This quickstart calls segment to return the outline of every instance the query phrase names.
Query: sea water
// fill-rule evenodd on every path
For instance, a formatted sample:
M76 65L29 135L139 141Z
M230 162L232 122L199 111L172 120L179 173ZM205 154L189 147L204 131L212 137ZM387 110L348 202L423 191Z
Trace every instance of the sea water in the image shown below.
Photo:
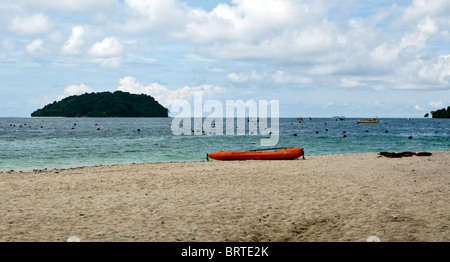
M179 136L172 133L172 118L0 118L0 171L64 168L101 165L181 161L206 161L206 153L224 150L244 150L261 149L261 139L268 138L257 133L250 134L250 125L258 125L257 121L246 121L245 126L235 126L246 130L245 135L228 134L223 131L224 135L206 134L200 135L188 134ZM380 119L380 123L372 124L357 124L357 119L347 119L343 121L333 121L329 118L306 118L300 123L294 118L279 118L279 143L274 147L300 147L304 149L306 158L310 155L359 153L389 151L410 151L414 152L450 150L450 119Z

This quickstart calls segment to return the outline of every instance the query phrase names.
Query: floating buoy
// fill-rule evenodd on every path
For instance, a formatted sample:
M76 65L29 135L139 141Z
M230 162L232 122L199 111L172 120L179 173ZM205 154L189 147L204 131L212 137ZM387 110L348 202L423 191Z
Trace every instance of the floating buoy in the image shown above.
M97 130L100 130L100 128L97 128Z
M343 131L344 135L346 132L347 131Z
M325 129L325 131L328 131L328 129Z
M348 137L346 136L348 135L343 135L344 138Z
M75 127L70 128L73 130L74 128Z
M140 132L142 130L139 129L136 131Z
M319 131L314 132L317 134L319 134Z
M409 135L408 139L412 139L414 137L410 136Z
M292 134L295 136L297 136L297 133Z
M366 133L370 132L368 131L370 130L365 130Z
M388 130L385 130L385 133L388 133Z

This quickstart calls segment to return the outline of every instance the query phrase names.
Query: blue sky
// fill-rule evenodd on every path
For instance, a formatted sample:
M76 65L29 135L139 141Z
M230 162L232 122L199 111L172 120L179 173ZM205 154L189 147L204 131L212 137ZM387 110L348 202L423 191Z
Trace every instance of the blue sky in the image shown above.
M450 106L450 1L437 0L362 1L352 0L321 1L285 0L191 0L77 0L22 0L17 1L2 1L0 12L0 117L25 117L47 104L65 97L82 93L120 90L151 95L168 108L177 99L192 99L193 92L201 92L204 99L231 100L279 100L281 117L330 117L343 114L348 117L422 117L426 112Z

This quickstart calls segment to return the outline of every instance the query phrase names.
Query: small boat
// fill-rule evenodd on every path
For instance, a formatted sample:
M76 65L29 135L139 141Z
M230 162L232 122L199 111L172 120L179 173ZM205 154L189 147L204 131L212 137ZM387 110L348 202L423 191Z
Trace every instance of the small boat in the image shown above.
M379 123L379 122L378 118L365 118L367 119L359 120L358 119L357 124L362 123Z
M207 154L207 159L209 162L209 158L216 160L287 160L296 159L302 156L304 157L304 152L302 148L273 148L271 149L265 149L242 151L220 151Z

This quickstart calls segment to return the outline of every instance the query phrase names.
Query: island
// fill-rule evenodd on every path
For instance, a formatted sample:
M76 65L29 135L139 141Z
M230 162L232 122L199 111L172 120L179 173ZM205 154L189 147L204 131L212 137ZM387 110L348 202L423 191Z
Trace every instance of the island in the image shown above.
M447 109L443 108L435 111L431 111L432 117L433 118L450 118L450 106L448 106ZM428 112L426 115L425 113L425 117L427 117L429 116Z
M30 115L33 117L168 117L168 109L164 107L160 104L151 96L143 94L133 94L126 92L116 91L112 93L110 92L88 93L66 97L60 101L56 101L43 107L35 111Z

